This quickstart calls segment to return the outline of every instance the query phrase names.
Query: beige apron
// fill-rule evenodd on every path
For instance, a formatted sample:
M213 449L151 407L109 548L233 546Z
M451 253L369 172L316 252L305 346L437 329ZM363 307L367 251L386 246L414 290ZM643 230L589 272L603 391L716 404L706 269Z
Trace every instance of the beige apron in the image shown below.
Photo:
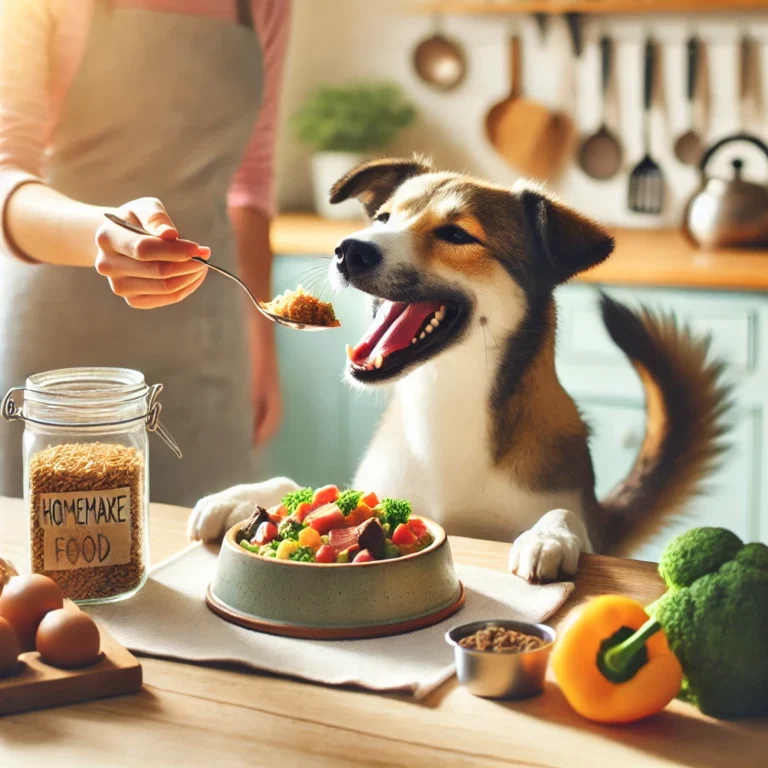
M162 200L182 235L210 247L216 263L237 272L235 241L227 215L226 194L252 132L262 94L263 69L259 41L253 30L249 0L237 0L238 24L199 16L110 8L107 0L97 1L84 58L66 100L46 161L46 182L62 193L87 203L116 206L145 195ZM143 371L149 384L163 383L163 420L185 454L180 462L157 438L152 439L151 496L154 501L190 505L204 495L254 478L253 421L245 303L240 289L212 272L195 295L176 306L148 311L135 311L111 293L107 281L91 269L27 265L4 257L0 261L0 393L23 382L31 373L71 366L121 366ZM21 432L18 425L0 424L0 495L22 496Z

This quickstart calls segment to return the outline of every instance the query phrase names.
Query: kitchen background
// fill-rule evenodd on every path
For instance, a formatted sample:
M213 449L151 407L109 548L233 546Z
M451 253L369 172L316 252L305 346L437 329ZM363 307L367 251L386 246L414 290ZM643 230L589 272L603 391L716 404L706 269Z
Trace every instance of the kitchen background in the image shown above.
M623 147L622 169L611 181L593 181L573 162L548 185L574 206L611 227L680 231L685 203L700 185L700 171L675 159L674 140L690 127L686 91L686 53L689 36L698 35L702 55L694 120L706 147L722 137L744 129L764 139L768 134L768 13L768 3L752 2L756 12L612 15L582 15L583 51L576 57L564 18L552 15L545 37L530 14L434 14L413 11L422 4L363 0L294 0L294 24L283 99L285 126L279 153L279 197L282 212L312 210L312 152L293 138L286 122L317 86L365 81L395 80L418 110L417 121L400 135L387 153L424 152L439 166L470 172L503 184L513 184L520 175L500 158L485 136L485 114L510 92L509 38L517 30L522 37L523 94L572 115L581 138L597 130L602 120L599 38L607 34L613 42L613 72L607 107L607 122ZM620 299L675 312L697 332L712 334L712 349L728 363L726 375L735 387L730 452L703 495L686 506L686 515L632 555L654 560L673 532L694 523L725 524L747 538L768 540L768 496L760 481L768 472L768 295L744 279L736 290L714 271L703 287L683 278L628 285L619 277L600 287ZM383 393L351 393L341 382L344 343L360 338L371 316L367 299L349 292L333 300L344 326L340 336L279 333L286 415L281 434L267 455L265 471L291 475L303 483L349 482L386 403ZM580 405L593 429L592 449L599 494L605 494L630 469L644 432L643 394L635 373L607 337L596 310L596 286L576 282L559 290L560 326L557 367L564 384ZM666 183L666 205L660 215L637 214L627 208L628 173L643 155L643 62L645 41L650 34L658 45L657 78L651 124L652 155L661 167ZM277 240L276 291L296 285L331 252L330 236L315 219L288 215L278 222L280 231L291 236ZM455 90L440 93L422 82L413 71L412 51L438 28L462 47L467 61L467 76ZM708 257L682 238L619 235L618 260L628 243L637 252L646 248L649 274L660 264L681 254L700 270ZM734 156L745 160L744 178L764 185L768 177L768 159L754 146L730 145L712 162L710 172L730 180ZM767 251L746 270L768 274ZM745 38L747 42L746 79L741 76ZM335 226L340 236L358 225ZM467 8L471 0L452 4Z
M564 108L574 116L581 135L596 131L601 118L598 38L607 33L614 43L613 83L609 99L609 122L624 147L624 172L608 182L593 182L573 162L553 188L585 212L608 224L643 227L679 224L683 205L697 185L698 172L677 162L673 152L674 139L689 127L685 91L685 57L687 38L696 32L702 43L699 95L698 123L706 143L742 128L739 88L740 41L747 34L751 51L743 127L761 136L768 130L768 14L704 14L582 15L584 45L582 57L575 59L564 19L552 17L544 43L531 15L443 15L440 21L445 35L456 40L465 51L468 67L464 83L448 93L439 93L416 78L411 56L418 43L435 31L434 14L412 12L425 3L384 0L294 0L293 31L283 99L284 115L292 115L315 85L390 78L400 84L419 109L418 121L395 142L393 150L425 152L439 166L469 171L503 184L512 184L519 176L501 160L485 137L484 118L491 106L509 94L509 36L519 23L522 36L524 93L549 106ZM629 212L626 205L627 172L642 156L642 101L643 46L650 33L659 47L656 94L652 122L652 148L668 182L669 205L663 216L655 220ZM279 156L281 209L300 210L312 207L309 152L285 133ZM763 180L768 172L766 159L750 148L738 148L745 160L745 175ZM727 153L712 167L726 175L730 173ZM455 4L470 7L472 0Z

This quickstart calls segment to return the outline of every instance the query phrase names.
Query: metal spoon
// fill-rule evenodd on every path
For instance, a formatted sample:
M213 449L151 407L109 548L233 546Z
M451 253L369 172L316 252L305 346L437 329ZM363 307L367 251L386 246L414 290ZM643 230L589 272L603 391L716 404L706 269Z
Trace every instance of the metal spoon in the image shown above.
M299 323L266 310L242 281L232 273L199 257L191 257L191 259L226 277L235 282L247 293L252 303L263 316L275 323L295 330L306 331L324 331L338 326L330 326ZM145 229L111 213L105 213L106 218L117 225L141 235L152 237L158 237Z
M458 86L464 78L466 73L466 61L464 53L457 43L444 36L440 30L440 21L438 16L435 22L435 31L433 35L423 40L415 49L413 53L413 65L418 75L424 82L441 91L449 91Z
M697 166L703 153L703 145L701 137L694 128L694 110L699 58L699 40L694 36L688 40L687 73L687 93L689 129L678 138L674 146L675 155L680 162L687 165Z
M622 152L621 147L615 135L608 129L606 119L606 97L610 80L611 66L611 41L607 36L603 36L600 41L601 55L602 108L603 112L602 123L597 132L584 140L579 152L579 160L581 168L591 177L598 180L606 180L612 178L619 171L622 161Z

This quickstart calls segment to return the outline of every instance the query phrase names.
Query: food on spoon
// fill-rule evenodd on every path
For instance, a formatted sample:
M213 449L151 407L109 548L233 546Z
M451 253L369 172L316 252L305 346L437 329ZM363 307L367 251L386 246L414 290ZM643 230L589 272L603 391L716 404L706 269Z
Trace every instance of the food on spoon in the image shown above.
M287 514L278 518L259 507L235 534L236 542L245 549L262 557L320 564L361 563L397 558L420 551L431 545L434 539L427 525L420 518L411 516L411 504L405 500L385 498L380 503L376 494L355 490L340 491L334 486L326 486L315 491L310 488L303 488L285 495L279 508ZM276 526L273 518L280 521Z
M495 626L489 626L479 630L474 633L459 640L459 645L464 648L480 651L518 652L526 652L540 649L545 643L541 638L513 630Z
M0 616L12 625L17 635L22 652L35 650L35 638L38 626L47 613L63 608L63 597L60 587L48 577L38 574L13 577L5 587L0 597Z
M100 633L94 621L84 612L63 608L48 613L39 624L36 636L36 647L43 661L48 665L63 669L77 669L93 665L100 660Z
M271 302L261 302L262 308L271 313L298 323L330 327L339 327L340 323L337 319L331 303L322 301L304 290L301 285L294 291L288 290L276 297Z
M15 673L19 669L18 659L20 652L20 648L18 639L15 630L7 620L0 618L0 679Z

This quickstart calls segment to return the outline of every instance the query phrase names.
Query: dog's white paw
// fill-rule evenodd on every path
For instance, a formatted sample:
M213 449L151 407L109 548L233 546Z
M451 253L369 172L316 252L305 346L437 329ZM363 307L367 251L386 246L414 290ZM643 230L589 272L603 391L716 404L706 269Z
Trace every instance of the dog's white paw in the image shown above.
M554 510L540 519L536 526L520 535L512 545L509 560L509 571L531 583L546 583L573 576L576 572L581 551L587 548L586 530L580 518L566 510Z
M278 477L261 483L246 485L240 485L202 499L196 504L188 520L188 538L193 541L198 540L212 542L220 540L230 527L247 519L251 514L256 504L266 508L277 505L285 495L299 487L294 481L283 477Z

